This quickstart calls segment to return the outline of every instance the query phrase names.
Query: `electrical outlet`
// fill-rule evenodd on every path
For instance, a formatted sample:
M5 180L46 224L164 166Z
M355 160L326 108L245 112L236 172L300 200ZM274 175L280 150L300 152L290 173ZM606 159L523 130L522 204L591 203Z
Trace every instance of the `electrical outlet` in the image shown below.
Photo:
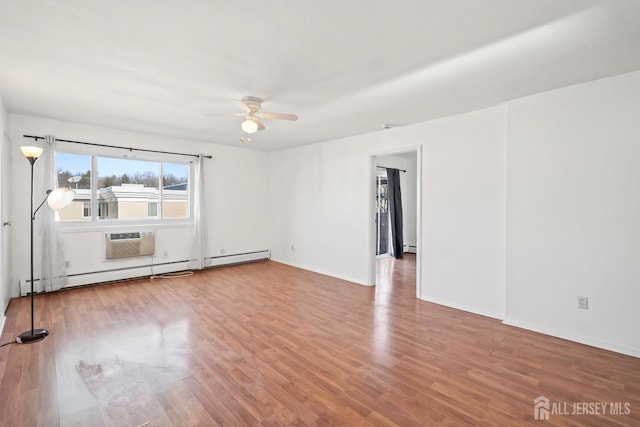
M65 261L65 268L69 268L70 267L70 263L69 261Z
M588 297L584 296L578 296L578 308L581 309L588 309Z
M226 250L225 248L221 248L220 250L220 254L226 254Z

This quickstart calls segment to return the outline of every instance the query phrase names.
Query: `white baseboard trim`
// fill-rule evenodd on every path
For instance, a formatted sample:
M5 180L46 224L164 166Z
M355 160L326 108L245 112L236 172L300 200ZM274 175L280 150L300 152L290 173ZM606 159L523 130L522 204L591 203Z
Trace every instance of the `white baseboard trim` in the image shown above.
M274 258L272 261L291 266L297 268L310 271L316 273L328 276L363 286L374 286L374 284L369 284L363 281L358 280L351 277L344 276L329 272L319 269L311 268L307 266L290 261L286 261Z
M640 359L640 349L611 343L581 336L568 332L542 326L537 324L510 319L505 319L502 323L506 325L520 328L563 339L594 347L611 351L635 357Z
M6 317L4 314L0 316L0 336L2 335L4 327L6 321Z
M423 297L422 296L418 299L425 301L455 309L464 311L503 321L503 317L499 315L480 308L467 306L435 298Z

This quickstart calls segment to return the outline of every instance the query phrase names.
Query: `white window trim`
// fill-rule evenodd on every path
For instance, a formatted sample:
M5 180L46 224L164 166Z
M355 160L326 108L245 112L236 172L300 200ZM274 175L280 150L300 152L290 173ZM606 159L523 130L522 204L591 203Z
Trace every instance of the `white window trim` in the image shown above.
M187 183L188 193L188 217L182 218L162 218L162 191L160 187L158 206L158 216L144 219L99 219L97 215L97 191L97 165L98 157L105 157L126 160L131 160L125 155L119 156L113 153L90 152L71 146L58 147L57 152L90 156L91 160L91 216L78 220L67 220L59 222L63 232L84 231L101 231L107 229L113 229L145 227L164 228L193 226L194 174L193 161L186 161L182 158L178 159L172 156L162 156L136 157L137 160L159 163L159 174L163 173L162 163L182 164L188 167L188 179ZM159 188L163 183L163 176L159 175ZM83 202L83 216L84 214L84 204L89 202Z

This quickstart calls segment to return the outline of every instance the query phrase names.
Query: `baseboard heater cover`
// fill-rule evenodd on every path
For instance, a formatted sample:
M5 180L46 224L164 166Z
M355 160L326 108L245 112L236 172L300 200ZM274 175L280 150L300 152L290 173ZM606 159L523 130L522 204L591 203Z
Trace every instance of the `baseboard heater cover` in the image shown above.
M205 268L220 266L238 264L249 262L267 260L271 258L271 254L270 250L260 250L262 251L257 251L235 254L229 254L212 257L205 260Z
M417 246L413 245L405 245L404 248L404 252L407 253L417 253Z
M90 272L73 274L68 275L69 283L65 288L106 283L117 281L146 277L156 274L161 274L181 271L189 269L189 260L176 261L154 264L149 264L131 267L119 268ZM267 260L271 258L271 254L270 250L262 250L250 252L212 257L205 260L206 268L209 268ZM30 291L30 279L22 279L19 281L20 289L20 296L28 295ZM33 283L37 283L40 279L36 278Z

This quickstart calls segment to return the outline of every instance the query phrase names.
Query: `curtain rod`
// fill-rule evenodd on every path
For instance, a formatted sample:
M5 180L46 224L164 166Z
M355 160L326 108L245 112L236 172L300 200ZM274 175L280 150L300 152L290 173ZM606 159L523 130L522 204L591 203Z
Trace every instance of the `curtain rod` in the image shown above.
M69 140L55 138L57 141L78 144L111 148L124 149L130 151L138 151L145 152L166 154L186 156L194 157L198 157L200 155L185 153L164 151L158 150L136 148L104 144L86 142ZM23 137L28 138L33 138L34 140L45 139L44 137L31 135L23 135ZM212 159L212 155L205 155L204 158Z
M402 172L406 173L407 171L402 169L390 168L382 166L376 166L377 168L388 169L395 169L401 172Z

